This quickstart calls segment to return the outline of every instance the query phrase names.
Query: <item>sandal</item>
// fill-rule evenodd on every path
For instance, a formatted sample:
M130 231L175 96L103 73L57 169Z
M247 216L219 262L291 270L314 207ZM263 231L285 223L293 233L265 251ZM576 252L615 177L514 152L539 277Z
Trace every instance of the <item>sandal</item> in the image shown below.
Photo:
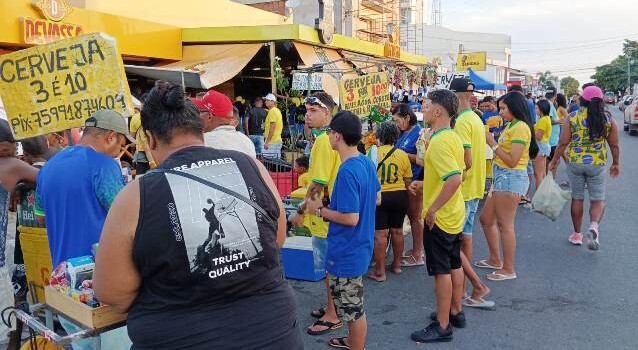
M343 349L351 349L351 347L347 345L348 344L344 341L349 338L347 337L341 337L337 338L334 338L330 339L328 343L331 347Z
M474 265L475 267L482 268L498 270L502 269L502 266L497 266L489 264L487 259L483 259L485 260L481 260L474 262L473 266Z
M408 267L421 266L425 265L425 264L423 260L424 259L418 260L412 256L410 256L410 257L402 259L401 263L401 267Z
M326 314L326 312L325 308L322 307L311 311L311 315L312 317L320 319L321 318Z
M368 278L377 282L385 282L387 278L386 276L380 277L379 277L372 272L368 274L367 277Z
M523 198L522 196L519 202L519 205L523 205L530 204L531 202L531 200L527 197L523 196Z
M494 272L487 274L486 277L488 280L495 281L502 281L516 279L518 275L514 274L508 275L500 273Z
M495 302L493 301L488 301L482 298L480 298L476 300L470 297L466 297L462 302L463 306L477 308L490 309L495 307Z
M307 333L311 335L322 335L334 330L341 328L344 324L340 321L336 323L330 322L329 321L317 320L311 327L307 329ZM315 326L320 326L327 327L326 329L318 331L315 331L310 328L314 327Z

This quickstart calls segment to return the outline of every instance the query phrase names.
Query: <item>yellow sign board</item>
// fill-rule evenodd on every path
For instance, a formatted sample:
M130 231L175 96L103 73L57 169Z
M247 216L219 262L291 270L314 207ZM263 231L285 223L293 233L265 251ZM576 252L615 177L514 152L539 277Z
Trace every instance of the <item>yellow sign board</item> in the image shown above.
M466 53L458 54L457 59L457 71L464 71L471 67L475 71L486 71L486 52L475 52L473 53Z
M0 96L4 104L13 134L17 139L21 139L82 126L87 118L99 109L112 109L127 117L132 114L132 101L121 58L117 50L116 40L100 32L79 37L62 40L49 44L30 48L0 56Z
M78 25L59 22L55 22L44 19L35 19L28 17L20 18L22 24L23 42L27 44L41 45L62 39L76 37L82 35L82 27Z
M366 117L370 114L372 107L376 106L382 108L391 109L390 90L390 85L387 73L382 72L351 78L347 78L341 79L339 84L340 94L340 99L343 109L347 110L361 117Z
M399 45L392 43L386 43L384 46L384 56L390 58L396 59L400 59L401 57L401 49Z

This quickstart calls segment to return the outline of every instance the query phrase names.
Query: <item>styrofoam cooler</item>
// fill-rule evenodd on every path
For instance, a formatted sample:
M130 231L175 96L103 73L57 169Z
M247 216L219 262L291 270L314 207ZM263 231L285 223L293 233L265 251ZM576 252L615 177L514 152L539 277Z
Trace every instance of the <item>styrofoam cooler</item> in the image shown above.
M314 266L314 260L312 244L312 237L296 236L293 237L287 237L283 247L281 249L281 258L284 268L284 273L286 278L309 281L319 281L325 277L325 270L315 271Z

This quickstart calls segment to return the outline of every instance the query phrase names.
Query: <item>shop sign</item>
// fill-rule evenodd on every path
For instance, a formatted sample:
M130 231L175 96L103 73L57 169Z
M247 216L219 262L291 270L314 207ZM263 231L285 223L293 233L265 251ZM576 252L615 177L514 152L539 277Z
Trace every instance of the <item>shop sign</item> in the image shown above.
M303 91L308 90L323 90L322 79L322 75L318 73L312 73L310 76L310 87L308 87L308 73L294 73L293 76L291 90L299 90Z
M452 81L456 78L468 77L467 76L467 75L463 73L458 73L451 72L447 73L441 74L437 76L437 82L435 86L435 88L440 89L449 89L449 87Z
M62 40L50 44L37 46L0 56L0 97L4 104L13 134L17 139L21 139L82 126L87 118L99 109L112 109L127 117L132 114L132 101L121 58L117 50L115 39L99 32L79 37Z
M458 54L457 59L457 71L464 71L471 67L475 71L486 71L486 52L474 52L472 53L466 53Z
M391 109L390 90L390 83L386 72L383 72L351 78L347 78L341 79L339 84L340 90L340 100L342 104L342 108L351 112L361 117L368 117L373 106L386 109Z
M384 46L384 56L390 58L396 59L400 59L401 54L401 50L399 45L392 43L386 43Z
M81 26L73 24L61 22L73 9L66 0L37 0L32 3L46 19L36 19L28 17L21 18L22 33L24 43L29 44L40 45L52 42L58 40L80 36L83 32Z

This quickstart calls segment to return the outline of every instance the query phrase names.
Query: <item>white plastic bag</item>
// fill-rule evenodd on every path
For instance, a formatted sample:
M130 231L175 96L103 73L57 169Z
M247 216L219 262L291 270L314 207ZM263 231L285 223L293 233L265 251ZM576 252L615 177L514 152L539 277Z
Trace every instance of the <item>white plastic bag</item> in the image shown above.
M551 171L543 180L539 186L532 200L532 206L533 210L544 215L553 221L555 221L561 213L565 205L571 197L571 190L563 190L554 180Z

